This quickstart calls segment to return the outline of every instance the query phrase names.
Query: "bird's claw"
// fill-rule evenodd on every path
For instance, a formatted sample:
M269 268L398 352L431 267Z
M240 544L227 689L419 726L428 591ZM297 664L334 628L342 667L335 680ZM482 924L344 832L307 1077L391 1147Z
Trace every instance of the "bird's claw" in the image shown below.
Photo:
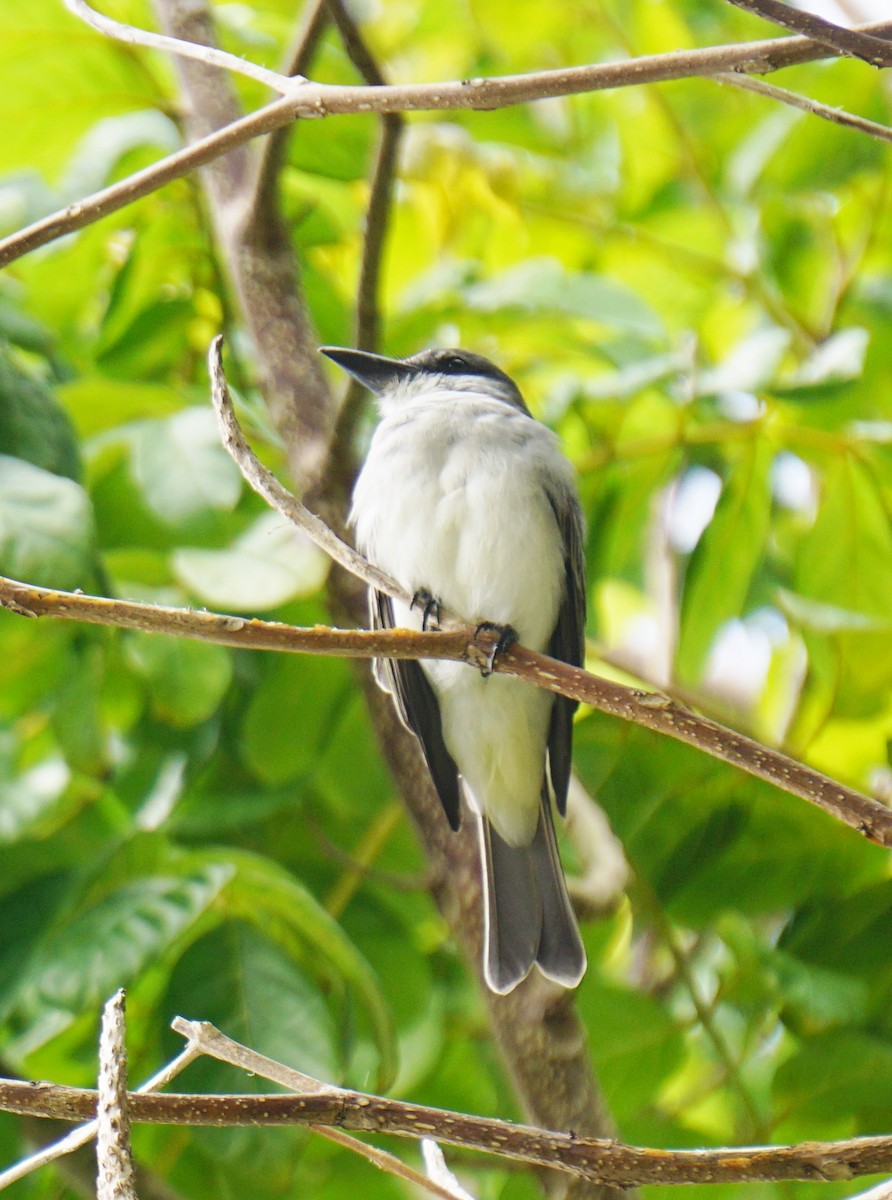
M497 635L496 639L492 644L479 669L484 678L489 677L493 672L495 663L498 657L519 640L519 636L514 628L510 625L501 625L486 620L477 625L475 632L475 639L483 632Z
M429 628L438 629L441 615L441 602L434 597L426 588L420 588L414 594L411 602L410 609L420 608L422 612L422 631L426 632Z

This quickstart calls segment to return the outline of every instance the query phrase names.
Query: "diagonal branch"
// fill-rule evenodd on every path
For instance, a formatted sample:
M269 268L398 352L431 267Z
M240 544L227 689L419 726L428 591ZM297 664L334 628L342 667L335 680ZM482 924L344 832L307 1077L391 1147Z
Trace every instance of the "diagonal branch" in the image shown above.
M341 1090L324 1084L312 1077L258 1053L228 1037L210 1023L189 1021L177 1016L171 1026L188 1040L189 1047L199 1052L300 1093L331 1093ZM321 1125L309 1125L313 1131L330 1141L359 1155L378 1168L438 1197L442 1200L461 1200L455 1191L428 1177L404 1163L394 1155L367 1144L341 1130Z
M261 147L248 207L249 211L248 223L261 221L271 205L276 204L278 196L278 182L291 129L291 121L281 125L265 139ZM312 61L328 23L326 0L314 0L312 7L305 16L283 66L282 73L288 76L304 75Z
M0 241L0 268L52 241L84 227L208 163L252 139L285 126L298 117L315 118L358 112L444 111L462 109L486 110L547 98L694 77L709 77L726 72L760 74L832 56L826 45L808 38L795 37L637 57L632 60L495 78L427 84L352 87L307 83L290 96L285 96L118 183L42 219ZM874 33L892 37L892 20L862 27Z
M222 363L222 337L218 336L210 344L208 363L212 386L212 397L223 443L251 487L274 508L300 528L336 562L368 584L405 603L411 604L414 598L394 579L367 561L337 535L280 483L253 453L236 418Z
M652 1149L624 1144L612 1139L597 1139L439 1109L380 1096L344 1090L325 1090L314 1093L275 1095L130 1094L131 1118L137 1122L225 1127L312 1124L419 1139L431 1136L445 1143L558 1170L599 1183L622 1188L652 1184L709 1184L734 1182L842 1180L892 1170L892 1136L877 1136L779 1146L756 1146L686 1150ZM0 1110L67 1120L82 1120L96 1113L96 1091L41 1083L1 1080Z
M859 58L879 68L892 66L892 47L882 38L876 37L865 31L848 29L815 14L795 8L781 0L728 0L736 7L794 32L808 37L841 55Z
M191 638L244 649L321 654L352 658L451 659L477 667L492 656L492 634L466 626L447 631L377 630L344 630L318 626L308 629L234 616L130 602L46 589L0 577L0 607L27 618L45 616ZM494 669L587 704L598 710L687 744L817 806L880 846L892 847L892 811L887 806L832 779L818 771L695 712L665 696L617 683L515 644L496 658Z
M144 46L181 57L190 58L207 65L232 71L254 79L282 94L288 94L306 81L300 76L285 76L211 46L182 39L157 34L117 21L98 13L83 0L64 0L65 5L73 14L105 36L131 44Z
M729 73L723 73L713 77L719 82L778 101L833 123L853 129L883 141L892 142L892 128L788 90L744 75Z

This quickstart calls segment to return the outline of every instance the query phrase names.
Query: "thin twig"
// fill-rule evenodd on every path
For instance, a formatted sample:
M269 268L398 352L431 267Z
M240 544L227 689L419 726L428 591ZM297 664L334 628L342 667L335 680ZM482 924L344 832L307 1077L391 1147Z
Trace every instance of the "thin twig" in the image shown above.
M687 952L680 944L675 930L663 910L657 897L638 871L636 891L646 917L649 918L669 952L674 964L674 976L686 991L702 1028L724 1069L723 1073L740 1102L750 1125L742 1133L749 1139L768 1136L770 1132L747 1085L742 1077L740 1066L731 1049L724 1032L719 1026L709 1004L702 995L699 983ZM739 1137L742 1130L736 1129L736 1133Z
M216 48L158 34L116 21L96 12L83 0L64 0L65 5L74 15L105 36L131 44L138 45L193 59L210 66L232 71L257 80L280 94L289 95L297 86L307 82L300 76L284 76L254 63Z
M44 1147L0 1173L0 1192L34 1171L86 1145L96 1136L98 1122L94 1120L73 1130L64 1137ZM136 1090L140 1093L150 1093L164 1087L202 1054L198 1047L188 1047Z
M646 56L625 61L496 78L381 87L305 84L295 91L117 183L0 240L0 268L43 245L82 228L173 181L255 137L270 133L296 119L360 112L443 111L461 109L496 109L534 100L692 77L708 77L725 72L764 74L785 67L832 56L825 45L811 39L795 37ZM892 21L862 27L875 33L892 34Z
M363 252L357 294L355 340L356 348L373 351L377 350L380 336L379 283L391 208L400 143L405 123L399 114L384 114L382 121L381 134L371 181L369 200L365 222Z
M383 114L371 182L364 229L363 246L356 300L354 342L358 349L378 351L380 339L380 315L379 292L381 270L389 223L399 150L405 122L401 113ZM355 469L352 447L354 429L363 409L365 390L356 380L351 378L338 416L330 465L347 480ZM326 0L350 59L367 84L386 86L387 80L346 6L339 0Z
M177 1016L172 1022L172 1028L188 1040L189 1045L204 1054L281 1085L301 1094L338 1094L341 1090L258 1053L228 1037L209 1022L190 1021ZM310 1125L311 1129L327 1139L361 1156L378 1168L446 1200L461 1200L454 1190L412 1168L390 1153L368 1145L345 1132L322 1125Z
M254 455L236 419L222 364L222 337L216 336L209 349L208 363L212 386L212 397L223 443L251 487L274 508L300 528L335 561L368 584L405 603L411 604L413 597L394 579L367 561L334 533L323 521L292 495Z
M887 806L832 779L818 771L696 713L662 695L613 682L516 644L498 656L493 669L587 704L600 711L690 745L817 806L880 846L892 847L892 811ZM344 657L438 658L466 662L477 667L491 656L494 635L465 626L450 631L376 630L341 630L318 626L308 629L240 617L115 600L37 587L0 577L0 607L27 617L47 616L192 638L245 649L322 654Z
M779 0L728 0L735 6L798 34L806 36L841 55L859 58L877 67L889 67L892 63L892 47L880 37L874 37L868 32L848 29L810 12L795 8Z
M248 206L249 222L260 220L270 204L275 202L279 176L291 130L291 121L281 125L267 137L261 148L252 185L252 195ZM304 17L294 42L287 54L280 72L287 76L304 76L309 68L329 20L326 0L314 0L313 5Z
M335 1090L301 1095L272 1095L130 1094L131 1118L137 1122L223 1127L316 1124L368 1132L382 1132L415 1139L434 1136L438 1141L558 1170L604 1184L620 1187L654 1184L693 1184L793 1180L820 1181L843 1180L892 1170L892 1136L863 1137L829 1142L811 1141L795 1145L686 1150L662 1150L627 1145L611 1139L596 1139L419 1105L365 1093ZM95 1113L97 1092L43 1083L0 1080L0 1110L65 1120L81 1120Z
M892 142L892 128L807 97L762 81L738 74L722 73L714 77L718 82L752 92L783 103L833 123L856 130L883 141Z
M381 262L387 229L399 144L405 121L400 113L385 113L382 122L382 131L373 172L364 235L364 244L357 299L355 342L358 349L377 350L379 335L378 288ZM388 81L345 4L340 0L327 0L328 9L340 35L349 58L366 83L378 87L387 86Z

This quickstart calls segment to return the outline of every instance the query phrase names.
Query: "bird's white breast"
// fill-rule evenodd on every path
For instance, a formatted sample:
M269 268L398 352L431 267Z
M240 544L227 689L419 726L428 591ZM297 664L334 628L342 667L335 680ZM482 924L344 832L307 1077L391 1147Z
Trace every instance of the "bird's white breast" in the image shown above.
M449 609L473 622L484 619L514 626L525 645L544 650L553 630L563 587L563 550L554 515L543 485L543 474L556 472L563 480L569 471L551 433L528 416L485 396L467 392L438 392L435 397L414 397L380 422L355 489L352 517L359 546L366 555L412 591L425 587Z
M554 630L565 584L564 548L544 483L572 488L571 471L549 430L518 410L478 393L438 391L434 397L423 395L388 404L355 487L351 518L362 553L413 592L424 588L453 613L473 623L484 620L513 626L524 645L544 651ZM471 803L489 816L502 837L514 845L529 845L537 825L552 695L506 674L486 678L462 663L428 659L421 664L438 694L445 741L462 775ZM394 615L399 625L419 627L422 613L394 603Z

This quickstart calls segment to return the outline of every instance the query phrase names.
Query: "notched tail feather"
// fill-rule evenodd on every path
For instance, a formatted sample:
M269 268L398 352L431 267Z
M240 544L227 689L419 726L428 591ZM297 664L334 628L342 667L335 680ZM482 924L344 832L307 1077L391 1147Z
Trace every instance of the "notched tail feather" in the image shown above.
M489 988L499 994L507 994L528 975L534 964L551 980L569 989L578 985L586 969L586 958L574 912L569 899L557 847L548 795L544 790L537 832L529 847L515 848L505 842L484 816L478 816L485 910L484 949L484 975Z

